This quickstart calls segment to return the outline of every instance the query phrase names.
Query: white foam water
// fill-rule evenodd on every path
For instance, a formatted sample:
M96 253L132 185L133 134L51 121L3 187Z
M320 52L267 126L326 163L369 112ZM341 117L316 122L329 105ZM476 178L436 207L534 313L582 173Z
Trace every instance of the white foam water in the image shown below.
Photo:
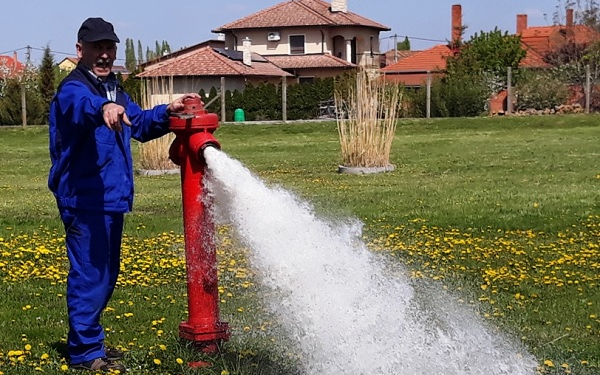
M261 286L267 288L266 303L288 333L288 337L301 352L302 372L308 374L327 374L496 375L531 375L535 374L536 360L521 347L487 324L473 312L436 287L416 287L401 267L368 250L361 238L361 224L357 221L336 222L319 217L311 205L282 188L267 186L239 162L219 150L208 147L204 154L208 166L206 182L213 199L217 217L231 224L239 237L250 249L250 262L258 275Z

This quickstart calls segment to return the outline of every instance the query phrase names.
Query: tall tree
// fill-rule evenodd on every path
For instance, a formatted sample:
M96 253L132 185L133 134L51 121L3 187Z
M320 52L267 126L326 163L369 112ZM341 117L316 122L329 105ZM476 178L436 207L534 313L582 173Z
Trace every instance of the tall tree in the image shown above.
M397 50L408 51L411 49L410 41L409 40L407 36L406 35L404 41L400 42L397 43Z
M125 65L128 71L132 72L135 68L137 64L136 65L135 49L133 40L129 38L126 39L125 60Z
M469 41L465 42L461 47L458 54L448 59L447 70L450 75L457 72L478 74L486 77L487 85L492 93L505 84L507 77L507 67L517 68L521 60L525 57L526 51L522 48L519 36L513 36L496 28L492 31L488 32L482 32L474 34Z
M55 74L54 59L49 46L45 46L44 52L39 71L38 79L39 89L44 110L43 113L43 119L47 119L48 117L50 103L55 93Z
M143 47L141 41L142 40L138 40L137 53L137 63L138 65L144 62L145 61L144 59L143 52L144 54Z

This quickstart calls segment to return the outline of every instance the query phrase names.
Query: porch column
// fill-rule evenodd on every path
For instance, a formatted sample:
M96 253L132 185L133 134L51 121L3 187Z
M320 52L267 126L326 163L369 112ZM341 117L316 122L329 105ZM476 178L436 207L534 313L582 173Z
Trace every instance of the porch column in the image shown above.
M346 42L346 61L351 63L352 59L352 40L350 39L348 39L344 42Z

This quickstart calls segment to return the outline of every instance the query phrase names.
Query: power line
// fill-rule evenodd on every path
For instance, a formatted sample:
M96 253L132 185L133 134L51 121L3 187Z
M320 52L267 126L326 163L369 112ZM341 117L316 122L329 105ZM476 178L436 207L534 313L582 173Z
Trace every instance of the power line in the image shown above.
M424 41L439 42L447 42L447 40L443 40L426 38L416 37L404 35L390 35L392 36L385 37L381 37L380 40L397 38L398 37Z

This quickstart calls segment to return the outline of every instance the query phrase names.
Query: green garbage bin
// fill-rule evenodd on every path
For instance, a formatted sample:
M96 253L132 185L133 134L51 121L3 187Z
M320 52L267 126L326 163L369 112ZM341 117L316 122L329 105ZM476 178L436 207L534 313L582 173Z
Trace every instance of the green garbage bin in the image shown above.
M246 121L245 120L245 114L243 109L239 108L236 108L234 112L234 122Z

